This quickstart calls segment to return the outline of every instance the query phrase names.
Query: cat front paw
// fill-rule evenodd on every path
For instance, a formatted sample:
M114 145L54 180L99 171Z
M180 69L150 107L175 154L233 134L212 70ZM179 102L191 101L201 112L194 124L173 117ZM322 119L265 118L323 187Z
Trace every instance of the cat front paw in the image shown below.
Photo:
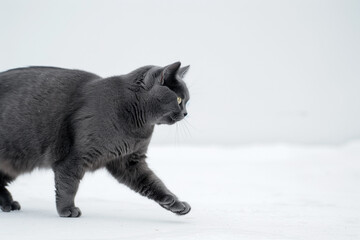
M77 207L67 207L65 208L64 208L59 211L58 212L61 218L62 217L70 217L74 218L79 217L81 216L81 212L79 208Z
M163 196L158 202L161 206L166 205L171 205L177 201L177 197L173 195L168 194L168 195Z
M171 203L167 204L160 204L162 207L178 215L184 215L190 212L191 208L191 207L187 202L183 202L176 200Z

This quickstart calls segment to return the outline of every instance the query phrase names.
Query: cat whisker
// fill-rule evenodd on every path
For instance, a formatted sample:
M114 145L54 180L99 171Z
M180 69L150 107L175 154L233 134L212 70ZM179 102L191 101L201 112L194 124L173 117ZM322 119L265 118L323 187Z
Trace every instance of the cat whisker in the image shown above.
M180 137L179 141L180 139L179 143L181 143L182 139L183 141L185 137L183 130L182 125L183 124L179 123L179 134L180 132L179 137Z
M186 130L190 137L192 137L191 133L187 125L189 123L186 121L184 121L184 125L183 123L185 130L186 128Z
M175 123L176 127L175 142L176 146L177 145L179 144L179 129L178 131L179 127L177 122Z
M183 126L184 126L182 122L180 125L180 127L184 137L186 137L186 133Z
M185 121L188 125L189 126L194 130L198 131L198 129L196 129L185 117L184 119Z

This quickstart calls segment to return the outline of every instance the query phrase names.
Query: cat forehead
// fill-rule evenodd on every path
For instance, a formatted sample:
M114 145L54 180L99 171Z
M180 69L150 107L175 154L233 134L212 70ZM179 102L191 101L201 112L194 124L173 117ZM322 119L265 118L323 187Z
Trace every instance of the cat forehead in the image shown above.
M170 87L174 92L182 98L189 98L189 92L185 82L181 79L176 79L176 80L175 84Z

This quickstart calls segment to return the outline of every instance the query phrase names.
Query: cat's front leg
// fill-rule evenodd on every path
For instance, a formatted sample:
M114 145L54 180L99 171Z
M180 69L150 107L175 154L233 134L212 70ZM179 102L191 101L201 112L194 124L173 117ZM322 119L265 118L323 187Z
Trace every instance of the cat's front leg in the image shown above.
M111 162L107 164L106 168L119 182L124 184L133 190L157 202L163 207L168 210L179 215L185 215L192 209L188 203L177 200L179 199L170 191L169 191L162 181L158 178L148 166L145 160L145 156L133 155L126 159L119 159Z
M76 163L74 158L69 158L57 163L53 166L53 170L55 174L56 201L56 205L59 216L64 217L80 217L81 213L80 209L75 206L74 202L75 196L77 192L80 181L84 174L84 170Z

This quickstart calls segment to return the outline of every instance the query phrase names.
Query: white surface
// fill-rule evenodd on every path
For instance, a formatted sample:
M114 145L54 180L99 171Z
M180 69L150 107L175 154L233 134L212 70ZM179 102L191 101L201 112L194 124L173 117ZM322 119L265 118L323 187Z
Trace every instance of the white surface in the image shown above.
M193 131L193 138L186 138L186 143L223 144L281 142L314 143L337 143L360 137L360 26L360 1L308 0L287 1L283 0L257 0L251 1L228 0L206 1L178 0L92 1L2 0L0 10L0 71L21 66L36 65L49 65L88 70L104 76L124 74L140 66L149 64L164 65L179 60L192 66L187 79L192 97L189 108L189 119L197 131ZM154 143L168 143L172 129L160 128L154 138Z
M10 240L15 239L39 240L44 239L84 239L88 240L99 239L251 239L273 239L356 240L360 239L360 142L338 147L256 146L236 148L185 148L181 147L167 148L163 147L151 148L148 161L150 165L164 181L181 199L189 202L192 206L192 210L188 215L180 217L168 212L153 202L138 195L115 181L104 171L86 175L80 187L76 202L83 212L83 217L76 219L66 219L57 217L54 198L52 173L48 171L38 171L20 178L9 187L15 199L23 205L20 212L0 213L0 239Z

